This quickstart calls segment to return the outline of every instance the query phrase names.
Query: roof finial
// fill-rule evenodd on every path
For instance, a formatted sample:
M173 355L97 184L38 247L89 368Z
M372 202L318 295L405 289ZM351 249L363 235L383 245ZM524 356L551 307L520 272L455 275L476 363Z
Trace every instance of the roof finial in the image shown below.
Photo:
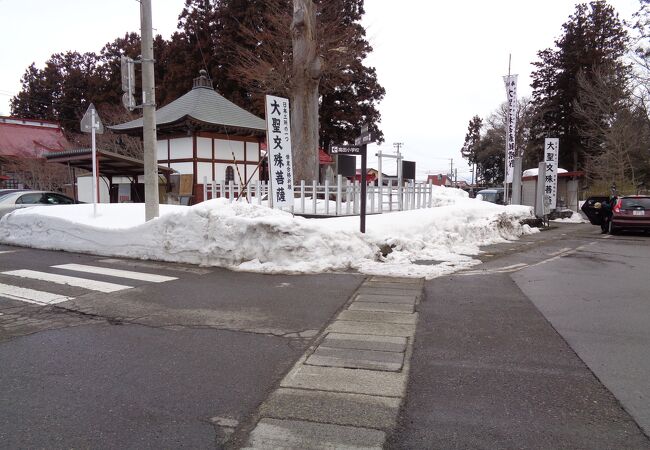
M199 70L199 76L198 78L194 78L193 83L193 89L200 88L208 88L213 89L213 87L212 82L208 76L208 72L204 69Z

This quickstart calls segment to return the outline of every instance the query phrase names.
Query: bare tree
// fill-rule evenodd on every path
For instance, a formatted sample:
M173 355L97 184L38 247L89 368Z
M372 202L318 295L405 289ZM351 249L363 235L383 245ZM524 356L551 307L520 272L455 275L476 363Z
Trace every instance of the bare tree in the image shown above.
M650 127L644 105L632 96L626 81L616 78L605 66L594 69L590 81L582 72L578 77L578 84L580 92L574 111L582 124L579 131L586 144L585 167L588 179L593 184L608 186L612 183L633 190L643 181L647 181L646 168L650 161L648 146L650 139Z
M54 163L48 163L44 158L13 158L3 162L3 169L5 173L10 173L15 180L27 187L31 189L42 190L59 191L63 190L64 186L71 183L70 173L65 165Z

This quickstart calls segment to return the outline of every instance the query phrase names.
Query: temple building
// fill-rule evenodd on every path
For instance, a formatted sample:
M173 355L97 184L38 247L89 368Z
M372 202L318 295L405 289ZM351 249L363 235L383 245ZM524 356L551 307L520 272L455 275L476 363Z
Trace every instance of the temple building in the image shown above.
M226 182L232 181L236 184L250 180L262 180L264 171L261 165L261 149L266 133L265 121L229 101L215 91L206 71L202 70L199 77L194 79L192 90L184 95L156 111L157 139L157 154L158 164L169 167L182 175L192 175L193 193L192 203L197 203L203 200L203 183L205 179ZM142 136L143 118L110 127L115 132Z

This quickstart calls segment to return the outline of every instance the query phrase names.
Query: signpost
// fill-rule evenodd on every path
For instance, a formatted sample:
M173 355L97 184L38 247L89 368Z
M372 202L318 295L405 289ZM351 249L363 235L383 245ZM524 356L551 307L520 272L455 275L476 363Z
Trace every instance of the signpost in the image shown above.
M92 149L92 159L93 181L92 183L93 209L95 217L97 213L97 204L99 200L98 196L99 192L97 167L96 148L96 134L103 134L104 130L102 123L93 104L91 103L83 117L80 124L82 133L91 133Z
M366 224L367 176L367 144L374 142L374 136L369 131L368 125L363 125L360 136L355 139L355 145L332 145L330 148L330 153L335 154L357 155L361 155L361 188L360 211L360 232L365 234Z
M267 146L269 176L272 191L270 199L274 207L292 207L294 203L292 155L289 100L281 97L266 95Z
M559 144L559 138L545 138L544 155L545 169L543 173L539 173L538 176L544 178L544 194L545 204L548 204L550 210L555 209L557 204L557 178L558 166Z

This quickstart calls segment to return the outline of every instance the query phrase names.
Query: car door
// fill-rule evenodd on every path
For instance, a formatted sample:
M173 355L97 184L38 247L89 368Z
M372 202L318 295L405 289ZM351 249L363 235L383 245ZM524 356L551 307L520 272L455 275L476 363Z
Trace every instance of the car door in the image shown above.
M607 196L593 196L588 198L582 206L581 209L587 217L592 225L601 225L603 218L603 213L602 208L595 208L596 203L602 203L609 200Z

